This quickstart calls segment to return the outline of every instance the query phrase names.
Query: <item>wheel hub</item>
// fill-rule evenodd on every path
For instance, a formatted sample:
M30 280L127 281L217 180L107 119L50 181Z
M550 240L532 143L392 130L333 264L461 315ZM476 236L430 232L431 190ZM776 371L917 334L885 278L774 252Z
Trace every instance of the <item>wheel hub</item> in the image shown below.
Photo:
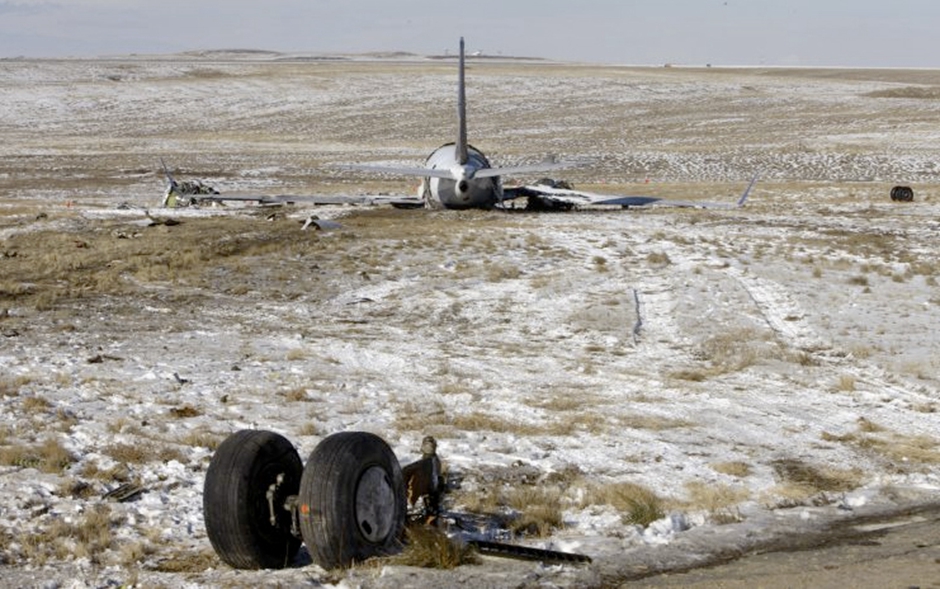
M357 486L355 506L356 514L356 522L362 535L369 541L375 543L382 543L394 527L395 519L395 495L393 486L384 469L374 466L366 470L362 475Z

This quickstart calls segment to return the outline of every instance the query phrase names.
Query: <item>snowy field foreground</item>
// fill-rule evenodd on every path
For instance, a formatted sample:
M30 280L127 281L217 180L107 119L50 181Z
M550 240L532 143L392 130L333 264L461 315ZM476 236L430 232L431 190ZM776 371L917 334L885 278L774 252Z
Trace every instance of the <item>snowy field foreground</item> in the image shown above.
M274 56L213 55L117 60L0 62L0 513L0 574L5 585L75 587L121 586L611 586L652 573L710 563L872 512L936 500L940 484L938 422L940 226L940 71L625 68L531 62L470 62L470 141L502 166L537 162L551 155L585 164L559 176L593 190L733 201L755 171L762 178L744 209L713 211L674 209L578 211L561 214L403 211L345 206L257 211L254 207L161 211L162 157L181 178L206 180L224 192L351 194L412 192L412 182L356 175L334 165L361 162L414 165L453 135L455 64L432 60L281 60ZM522 534L515 542L591 555L593 565L563 566L490 558L447 571L380 563L332 573L306 563L281 571L234 571L213 554L202 520L202 484L213 449L226 435L243 428L271 429L292 439L304 459L328 433L364 429L385 438L404 464L417 458L421 438L432 433L451 478L460 482L449 508L513 512L502 499L525 487L550 493L562 518L542 537ZM612 495L636 487L650 492L663 517L640 525ZM339 231L300 231L310 213L338 220ZM131 501L108 501L104 495L128 482L143 488ZM893 203L888 194L896 183L914 188L914 203ZM180 225L150 225L144 209Z

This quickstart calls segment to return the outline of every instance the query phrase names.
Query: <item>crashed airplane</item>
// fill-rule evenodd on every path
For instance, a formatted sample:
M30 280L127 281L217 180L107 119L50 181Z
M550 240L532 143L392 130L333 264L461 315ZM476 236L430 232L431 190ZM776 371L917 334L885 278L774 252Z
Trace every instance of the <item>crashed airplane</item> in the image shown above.
M544 163L519 167L493 168L484 154L468 143L466 115L465 62L464 39L460 38L459 50L457 114L457 137L455 142L446 144L433 151L422 168L402 168L362 165L346 166L351 169L420 177L422 181L415 204L436 208L456 209L505 207L506 202L523 197L528 198L528 209L568 209L582 205L611 205L625 207L637 207L653 205L710 208L730 208L743 205L756 181L756 175L736 203L705 203L690 201L676 201L650 196L610 195L574 190L565 182L543 180L533 185L509 188L502 187L501 176L537 173L574 167L573 163Z
M534 184L508 188L502 185L501 176L540 173L575 167L576 163L547 162L525 166L494 168L482 152L469 144L467 131L464 39L460 38L459 48L456 141L442 145L431 153L423 167L393 167L353 164L341 166L346 169L423 178L416 196L270 196L203 194L188 195L194 202L211 202L229 200L255 201L261 204L304 202L315 204L388 204L400 208L479 209L506 208L507 203L522 198L526 199L528 209L543 210L568 210L581 206L618 206L625 208L656 205L661 206L707 208L736 208L744 204L757 180L755 176L735 203L720 203L671 200L653 196L639 196L604 194L575 190L567 182L544 179ZM165 204L177 185L167 170L168 189Z

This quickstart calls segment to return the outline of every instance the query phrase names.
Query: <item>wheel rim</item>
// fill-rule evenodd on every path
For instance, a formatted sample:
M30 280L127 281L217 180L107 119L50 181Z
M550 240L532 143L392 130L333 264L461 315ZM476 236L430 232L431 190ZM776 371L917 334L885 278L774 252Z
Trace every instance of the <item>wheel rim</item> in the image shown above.
M382 543L394 527L395 519L395 495L393 486L385 470L378 466L372 466L363 473L357 486L355 507L356 513L356 522L361 533L368 541L375 543Z

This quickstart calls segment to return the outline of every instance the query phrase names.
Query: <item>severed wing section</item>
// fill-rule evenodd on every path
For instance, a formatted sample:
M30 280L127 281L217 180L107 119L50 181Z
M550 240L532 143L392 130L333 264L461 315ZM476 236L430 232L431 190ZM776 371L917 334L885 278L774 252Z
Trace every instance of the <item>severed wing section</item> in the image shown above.
M737 208L743 206L758 180L758 175L755 175L737 200L732 203L722 203L687 200L675 200L652 196L604 194L577 190L568 187L546 184L538 184L505 189L505 200L523 197L538 201L545 208L570 208L576 206L598 206L605 205L620 206L626 208L655 206L724 209Z
M222 193L213 187L200 181L176 181L161 157L161 163L167 183L162 204L166 208L174 208L224 202L228 201L254 203L261 205L277 205L299 203L318 205L389 205L401 208L413 208L423 206L423 200L416 196L388 195L275 195L244 193Z
M216 202L231 201L254 202L261 205L268 205L302 203L316 205L387 205L407 207L414 206L422 206L423 202L420 198L401 195L396 196L388 195L265 195L243 194L215 194L198 196L199 202Z

